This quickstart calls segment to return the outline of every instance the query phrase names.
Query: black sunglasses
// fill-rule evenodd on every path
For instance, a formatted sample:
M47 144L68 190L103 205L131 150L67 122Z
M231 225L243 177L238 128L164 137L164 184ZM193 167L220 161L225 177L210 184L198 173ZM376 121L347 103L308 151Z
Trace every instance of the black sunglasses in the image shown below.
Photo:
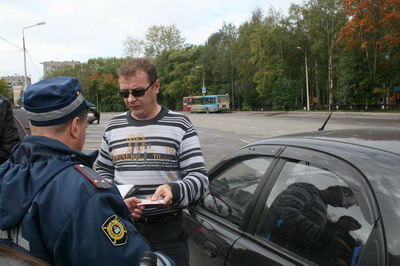
M156 82L154 81L149 84L149 86L145 89L135 89L130 91L128 90L120 90L119 93L123 98L128 98L130 94L137 98L137 97L141 97L145 95L146 91Z

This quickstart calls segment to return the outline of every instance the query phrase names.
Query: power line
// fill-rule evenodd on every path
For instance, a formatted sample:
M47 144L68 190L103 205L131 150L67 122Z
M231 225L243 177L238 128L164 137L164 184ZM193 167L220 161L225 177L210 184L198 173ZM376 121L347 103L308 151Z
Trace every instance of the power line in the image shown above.
M22 50L18 50L14 51L2 52L0 52L0 54L5 54L18 53L24 51Z
M4 40L4 41L18 49L20 49L16 51L0 52L0 54L4 54L20 52L23 51L23 48L19 47L18 46L13 44L4 38L0 36L0 39ZM29 54L27 50L25 50L27 55L28 55L29 59L34 67L40 76L41 75L42 75L36 66Z
M40 76L41 75L42 75L36 66L29 54L27 50L26 49L26 54L27 54L32 64Z
M15 47L16 48L21 49L19 50L23 50L24 49L13 44L4 38L0 36L0 38L9 44Z

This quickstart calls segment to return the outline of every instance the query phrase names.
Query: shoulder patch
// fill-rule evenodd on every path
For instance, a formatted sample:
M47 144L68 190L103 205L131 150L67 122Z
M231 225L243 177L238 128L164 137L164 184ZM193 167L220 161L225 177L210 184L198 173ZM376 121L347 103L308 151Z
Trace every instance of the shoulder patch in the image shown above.
M120 220L117 215L112 215L114 216L111 216L106 220L102 226L103 231L114 246L119 246L123 245L127 243L128 236L127 231L124 225Z
M93 184L96 188L103 189L108 189L112 188L112 185L107 181L95 172L94 170L87 166L80 164L78 164L74 166L74 167Z

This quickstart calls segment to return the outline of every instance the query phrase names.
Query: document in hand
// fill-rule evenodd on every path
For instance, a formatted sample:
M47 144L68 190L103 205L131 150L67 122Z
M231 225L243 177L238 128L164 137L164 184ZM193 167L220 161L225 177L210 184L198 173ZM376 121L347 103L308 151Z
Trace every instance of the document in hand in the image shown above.
M157 200L153 201L152 201L149 199L144 199L140 200L143 202L137 204L138 206L145 205L157 205L164 204L164 200L162 199Z
M163 199L155 200L157 201L152 201L149 199L147 199L143 198L143 195L141 196L136 195L139 189L140 188L131 184L126 184L128 185L117 185L117 189L118 188L121 195L123 199L129 198L134 196L140 199L142 202L137 204L138 206L145 205L162 205L164 204L164 200Z

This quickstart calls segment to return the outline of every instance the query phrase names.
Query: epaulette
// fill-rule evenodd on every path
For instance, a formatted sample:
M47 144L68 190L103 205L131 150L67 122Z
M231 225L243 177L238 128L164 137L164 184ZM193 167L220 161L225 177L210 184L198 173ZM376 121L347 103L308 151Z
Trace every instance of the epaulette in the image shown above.
M112 188L112 185L110 183L100 176L92 169L91 168L81 164L78 164L74 166L74 167L93 184L96 188L103 189L108 189Z

